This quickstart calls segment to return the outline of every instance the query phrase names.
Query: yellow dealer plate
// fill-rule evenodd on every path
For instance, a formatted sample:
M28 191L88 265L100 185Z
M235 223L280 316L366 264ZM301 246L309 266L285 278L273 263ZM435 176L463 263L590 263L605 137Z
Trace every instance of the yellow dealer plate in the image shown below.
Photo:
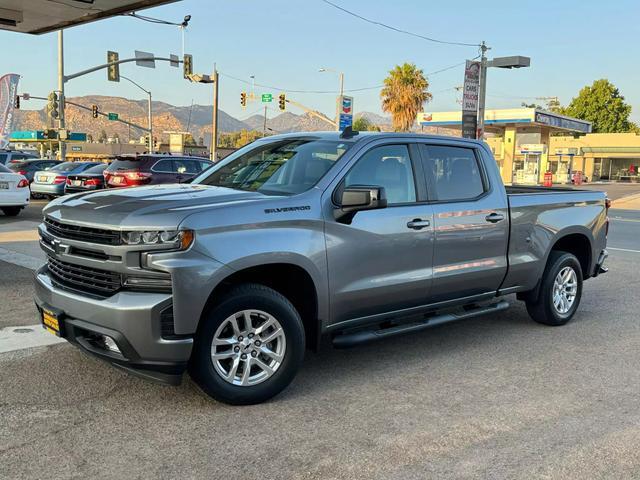
M61 320L58 314L46 308L42 308L42 322L45 329L51 333L57 336L61 336Z

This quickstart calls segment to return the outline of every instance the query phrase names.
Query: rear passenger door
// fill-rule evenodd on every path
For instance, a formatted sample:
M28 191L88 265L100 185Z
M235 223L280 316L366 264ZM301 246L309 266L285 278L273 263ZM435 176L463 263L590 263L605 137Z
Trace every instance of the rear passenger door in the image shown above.
M178 183L177 174L174 166L173 159L169 158L159 159L151 168L152 176L151 184Z
M422 143L420 148L423 171L427 181L428 195L433 207L434 219L434 236L433 279L431 291L431 303L493 293L499 288L507 269L507 253L509 229L509 219L506 195L495 170L489 171L483 166L483 151L470 142L458 144L436 143ZM485 161L494 161L488 156Z

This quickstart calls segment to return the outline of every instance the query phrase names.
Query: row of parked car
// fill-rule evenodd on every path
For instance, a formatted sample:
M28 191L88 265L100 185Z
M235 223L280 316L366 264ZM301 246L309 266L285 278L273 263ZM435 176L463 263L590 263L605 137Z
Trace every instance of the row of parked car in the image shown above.
M120 155L110 162L83 161L75 162L62 162L57 160L21 157L17 155L0 157L0 165L5 164L1 171L4 176L11 172L16 176L11 182L6 181L6 189L0 180L0 209L4 209L3 205L9 201L2 196L8 197L7 192L10 182L16 188L18 183L28 187L33 198L51 198L67 194L96 190L104 188L117 188L168 183L183 183L188 182L213 164L208 160L196 157L186 157L167 154ZM23 202L22 206L12 205L11 213L18 209L15 215L27 204ZM21 183L22 178L26 181Z

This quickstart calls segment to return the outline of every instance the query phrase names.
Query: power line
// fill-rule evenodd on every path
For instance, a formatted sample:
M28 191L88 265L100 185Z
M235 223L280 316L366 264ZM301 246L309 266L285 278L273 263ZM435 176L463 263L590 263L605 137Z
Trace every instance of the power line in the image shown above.
M388 29L393 31L411 36L435 43L462 46L477 47L481 46L478 44L467 43L461 42L447 41L425 36L389 25L381 22L375 21L348 10L328 0L321 0L322 2L331 6L341 11L368 23Z
M219 72L219 75L226 77L245 84L266 88L278 91L282 91L290 93L317 94L336 94L336 90L303 90L289 89L268 85L256 83L253 83L249 81L232 75L221 72ZM463 65L466 63L466 60L425 74L426 77L436 75ZM350 89L346 89L343 91L350 93L372 90L378 90L384 87L384 83L380 85ZM478 56L471 59L474 60L478 58Z

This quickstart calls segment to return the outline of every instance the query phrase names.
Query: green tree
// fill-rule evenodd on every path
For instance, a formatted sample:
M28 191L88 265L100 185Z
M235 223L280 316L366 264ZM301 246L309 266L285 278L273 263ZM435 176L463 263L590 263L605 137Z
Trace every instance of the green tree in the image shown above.
M395 67L384 81L384 86L380 94L382 102L382 110L391 114L393 127L397 131L409 131L414 124L418 113L422 110L425 103L433 98L428 91L429 83L422 70L417 68L415 64L405 63Z
M632 130L632 124L629 119L631 111L631 106L624 102L624 98L616 87L606 79L595 80L591 86L586 86L581 89L577 97L573 98L568 106L561 111L563 114L592 122L594 133L611 133L628 132Z
M371 122L367 118L360 116L354 120L352 127L353 131L380 131L380 128Z

